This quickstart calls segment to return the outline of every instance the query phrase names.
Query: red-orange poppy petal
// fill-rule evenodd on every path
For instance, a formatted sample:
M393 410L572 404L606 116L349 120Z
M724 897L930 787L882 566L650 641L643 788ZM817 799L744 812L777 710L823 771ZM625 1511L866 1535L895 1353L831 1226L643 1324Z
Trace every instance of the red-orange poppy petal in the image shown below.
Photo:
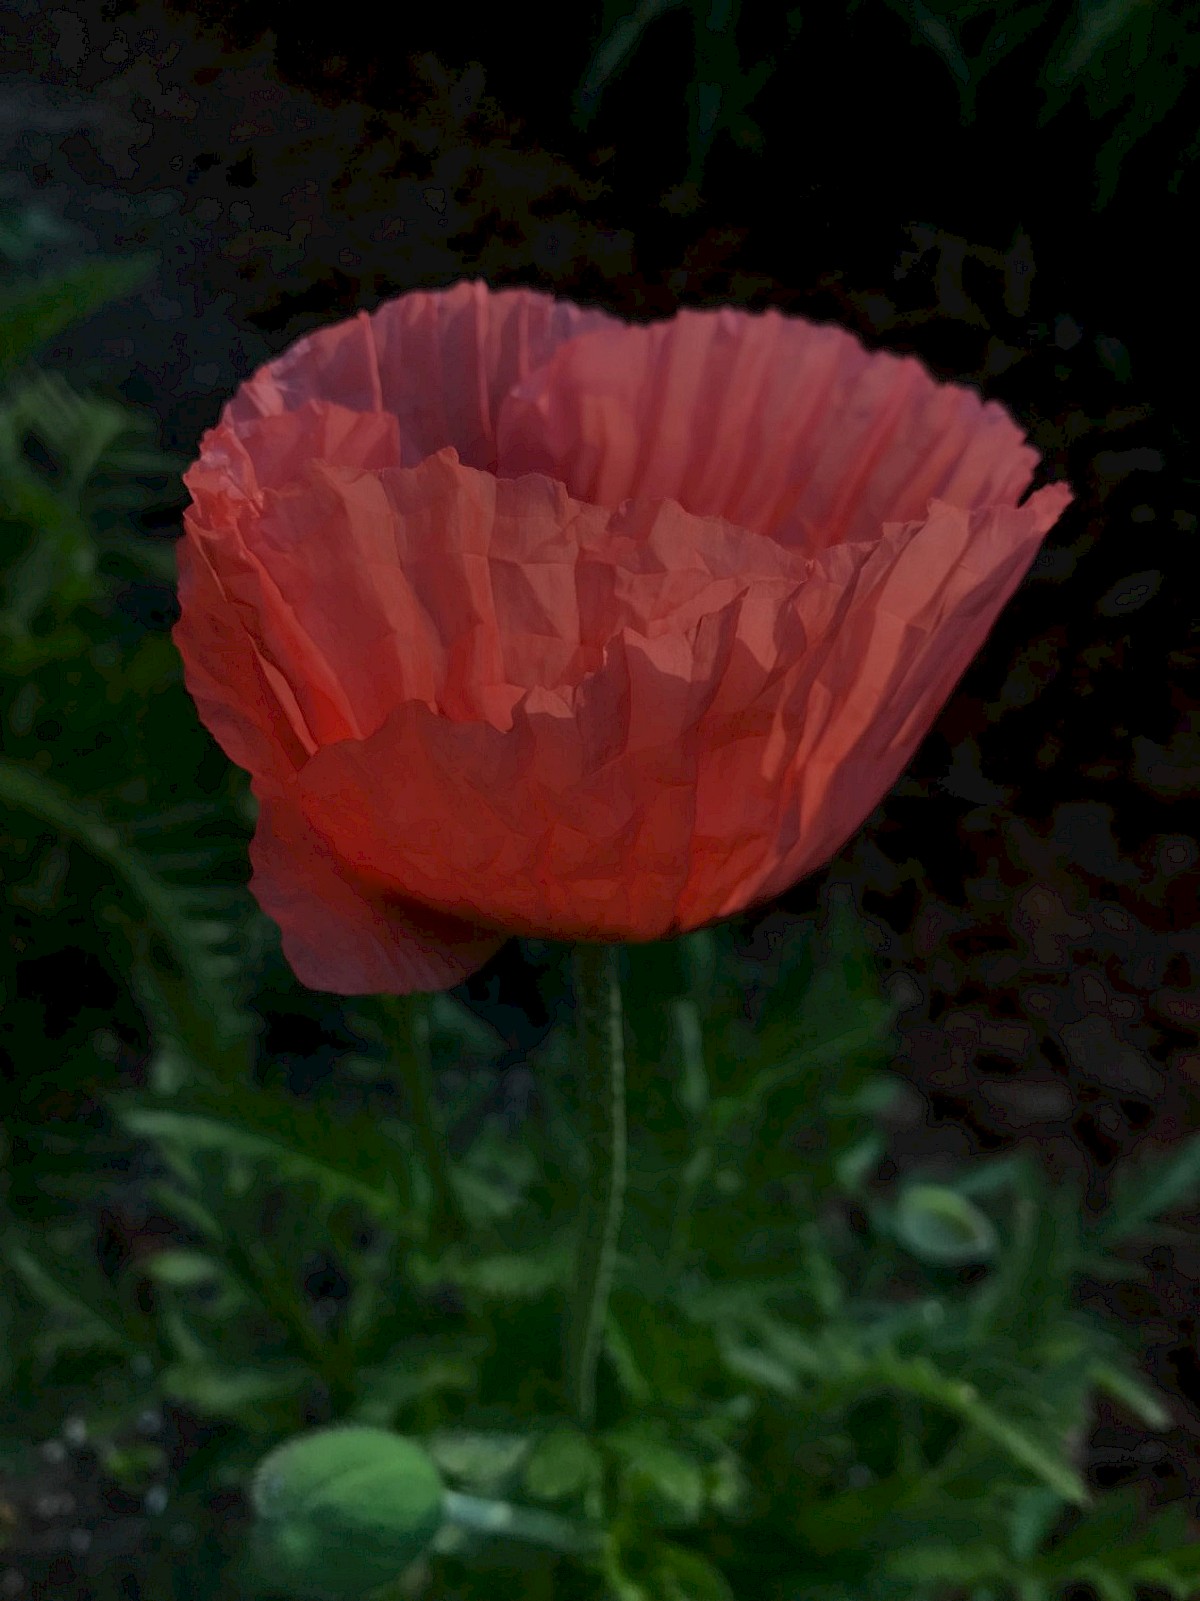
M422 697L404 698L373 734L319 749L296 776L295 795L315 828L340 854L354 848L383 875L424 902L518 931L588 938L655 938L671 929L688 878L692 810L708 706L722 690L738 725L729 738L746 739L741 710L778 663L780 609L804 582L808 562L732 525L689 516L673 502L635 503L614 512L573 502L560 486L537 476L508 481L470 470L445 451L419 467L326 485L337 498L337 549L354 549L353 524L388 525L399 551L419 551L430 527L439 530L440 597L427 593L433 636L475 640L467 661L446 652ZM479 605L472 634L461 617L437 616L437 601L458 608L473 585ZM402 683L405 647L416 656L425 642L414 633L398 637L398 665L383 676ZM329 507L309 493L295 500L296 515L329 516ZM318 541L298 536L289 543L298 562ZM409 582L420 588L419 564L400 561ZM350 642L354 632L335 616L330 629Z
M261 907L280 925L284 954L300 981L312 988L345 994L402 993L450 988L477 969L497 951L507 936L412 902L332 852L294 803L282 798L260 798L258 823L250 851L253 872L250 886Z
M601 668L572 690L534 689L515 706L510 726L446 719L421 703L402 706L372 738L329 747L310 760L296 782L301 806L338 850L356 848L383 873L423 900L518 931L568 938L649 939L697 926L770 896L829 858L874 808L911 757L1070 496L1052 485L1021 506L969 512L937 502L923 523L889 527L877 543L835 547L802 571L754 573L752 557L773 547L713 520L691 518L671 503L628 507L609 519L609 530L641 526L632 549L645 551L648 531L667 520L676 550L698 552L741 537L748 568L736 592L678 631L639 632L627 620L611 635ZM541 495L537 478L497 484L497 499ZM408 481L433 493L448 464L428 463ZM620 572L613 545L605 570Z
M227 421L204 435L201 458L184 477L193 500L184 517L186 537L178 545L180 618L172 635L183 659L187 688L204 711L204 720L229 756L255 775L280 782L323 741L359 732L358 714L330 666L298 621L294 599L278 587L263 561L260 535L265 499L279 484L292 485L314 460L370 471L399 461L396 421L384 414L361 416L327 403L307 403L292 415L267 418L235 430Z
M203 722L231 760L255 775L280 784L309 754L290 708L294 702L292 691L255 647L252 628L247 625L231 600L231 581L227 581L204 541L192 532L176 544L178 587L182 616L172 635L183 659L185 683Z
M749 313L683 310L671 321L587 333L562 345L547 363L514 388L500 409L497 470L505 476L537 471L562 481L575 498L611 506L629 497L671 497L696 515L718 516L811 554L829 544L877 538L883 522L921 518L933 497L964 506L1013 503L1028 486L1038 459L1004 409L959 386L938 384L914 358L869 352L844 330L785 317L777 312Z
M411 465L449 444L467 464L488 469L495 460L495 417L507 392L546 362L561 344L584 333L623 326L608 314L524 289L490 291L482 281L464 281L445 291L417 291L383 303L372 315L366 313L303 337L244 384L225 410L225 419L236 429L262 416L293 413L308 400L333 400L352 411L386 413L397 420L404 464Z
M698 787L692 875L680 908L680 925L688 928L773 897L832 857L875 808L906 767L1034 558L1042 540L1072 498L1067 486L1055 483L1037 492L1021 507L1001 506L969 511L936 500L922 521L886 526L879 541L834 546L819 554L791 615L796 649L757 709L771 726L751 772L738 748L725 745L716 730L700 733L707 754Z

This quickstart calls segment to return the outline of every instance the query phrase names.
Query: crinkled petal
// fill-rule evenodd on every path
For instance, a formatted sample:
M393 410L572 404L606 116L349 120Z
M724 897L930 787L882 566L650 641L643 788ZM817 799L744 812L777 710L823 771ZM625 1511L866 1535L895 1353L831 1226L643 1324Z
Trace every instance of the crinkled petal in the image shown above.
M445 290L412 292L381 304L373 314L364 313L304 337L242 385L222 416L236 429L261 416L293 412L309 400L333 401L355 412L389 412L398 423L404 464L412 465L445 446L453 446L466 464L486 469L495 465L495 417L504 394L550 358L563 343L583 333L622 326L609 315L523 288L491 292L482 281L465 281Z
M310 988L344 994L405 993L443 989L455 985L486 962L502 945L507 935L414 903L393 891L368 872L357 872L312 829L299 807L286 798L260 799L258 823L250 849L253 872L250 887L262 907L280 926L284 952L299 980Z
M292 416L269 418L237 430L224 424L206 434L200 459L184 477L193 500L185 515L185 537L178 545L180 618L172 633L185 665L185 683L204 712L204 720L230 758L261 778L279 781L322 742L360 733L360 717L333 667L298 617L295 602L264 565L260 535L266 484L293 483L318 460L350 470L372 471L399 461L396 421L383 415L362 417L326 404L308 403Z
M997 506L971 511L936 501L922 522L887 526L880 541L829 548L814 564L809 582L798 595L791 622L799 631L781 658L788 668L758 711L773 724L752 772L742 765L742 754L711 730L698 789L694 871L680 909L681 927L691 927L773 897L832 858L891 788L910 761L1029 567L1043 539L1073 497L1067 485L1053 484L1037 492L1021 507Z
M587 333L561 346L550 361L513 388L499 410L497 471L509 477L535 471L561 480L577 499L613 506L628 498L672 497L695 515L719 517L810 553L831 544L877 538L884 522L921 518L933 497L966 507L1015 501L1029 485L1038 457L1003 408L962 387L938 384L914 358L869 352L848 332L768 312L749 314L725 310L682 311L670 321Z
M297 795L313 825L339 852L356 848L398 887L465 920L486 918L513 932L586 939L650 939L665 933L686 878L697 756L696 741L678 736L695 722L709 683L678 673L678 662L662 663L682 641L651 642L630 634L610 643L605 664L570 699L535 690L518 706L508 732L480 723L454 723L413 702L398 709L372 738L324 748L307 764L297 779ZM702 665L726 643L720 617L701 632Z
M233 605L225 578L202 539L185 537L177 542L176 552L181 619L172 634L183 661L185 683L203 722L229 758L255 776L280 784L315 748L304 738L304 726L290 687L256 648L257 614L246 617Z
M600 665L606 643L626 625L648 636L685 631L757 577L793 584L805 570L804 560L738 528L688 517L673 503L631 506L618 513L572 501L562 485L536 475L512 481L465 467L448 448L413 468L361 470L316 460L287 488L264 491L254 512L253 540L231 537L223 548L230 588L245 596L245 626L288 683L302 709L305 750L372 733L398 704L415 699L455 721L481 720L506 729L517 701L529 689L571 687Z
M455 716L420 699L407 699L368 737L324 746L298 773L295 794L316 830L340 852L357 851L391 882L420 901L517 931L586 938L656 938L673 926L689 878L698 779L718 704L722 738L740 743L751 782L756 761L747 709L779 666L780 614L805 581L809 563L761 538L716 520L693 518L673 502L633 503L614 513L572 502L561 487L537 476L507 481L466 469L445 455L383 476L403 539L408 518L419 512L446 533L440 547L452 588L464 518L481 516L479 573L487 575L486 551L499 573L527 576L539 552L556 602L538 610L538 634L521 613L520 587L504 596L497 648L525 654L521 684L501 716ZM477 654L460 690L487 683L486 660ZM758 715L757 738L766 739L770 720Z

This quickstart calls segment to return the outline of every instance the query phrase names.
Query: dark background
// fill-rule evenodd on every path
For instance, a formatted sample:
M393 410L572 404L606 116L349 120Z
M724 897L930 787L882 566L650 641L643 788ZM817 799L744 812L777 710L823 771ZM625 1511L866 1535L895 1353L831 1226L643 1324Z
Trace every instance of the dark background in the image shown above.
M149 285L46 354L46 362L154 412L166 443L187 457L237 381L300 334L394 293L471 277L540 287L638 319L668 315L680 305L770 306L851 327L871 347L916 353L938 376L972 384L1008 406L1077 497L899 785L827 871L796 887L777 911L812 909L831 880L850 882L874 929L881 966L906 1001L901 1064L913 1087L892 1142L896 1167L1023 1144L1099 1202L1120 1157L1177 1141L1196 1127L1200 1061L1195 799L1200 772L1193 561L1198 507L1195 262L1185 225L1200 205L1200 100L1186 82L1200 55L1197 8L854 5L840 8L679 7L652 20L581 125L577 92L619 10L500 7L466 18L447 7L350 13L247 2L233 6L11 5L5 8L0 83L0 202L41 207L47 258L153 249L161 263ZM1170 1400L1178 1427L1153 1441L1105 1405L1090 1450L1097 1484L1147 1478L1159 1498L1200 1493L1200 1387L1196 1319L1200 1254L1180 1236L1148 1253L1149 1282L1103 1292L1144 1334L1146 1368ZM556 998L513 944L463 991L512 1038L512 1062L497 1091L520 1107L523 1044L549 1021ZM336 1011L311 995L291 998L265 1045L310 1058L334 1047ZM136 595L148 627L171 626L170 596ZM722 90L708 148L701 124L706 82ZM176 534L178 508L161 519L163 538Z

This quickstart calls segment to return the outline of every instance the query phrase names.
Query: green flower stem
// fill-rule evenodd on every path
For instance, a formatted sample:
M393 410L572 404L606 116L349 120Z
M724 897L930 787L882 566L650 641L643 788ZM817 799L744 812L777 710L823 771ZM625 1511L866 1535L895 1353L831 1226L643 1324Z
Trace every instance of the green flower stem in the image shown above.
M567 1308L565 1364L569 1400L581 1425L587 1429L594 1422L596 1378L622 1215L626 1182L626 1128L624 1042L616 946L579 945L574 953L579 1051L591 1175L585 1197L574 1289Z
M541 1510L518 1507L505 1502L480 1498L446 1490L443 1503L443 1514L446 1523L470 1532L505 1537L549 1548L570 1555L596 1554L604 1546L603 1532Z
M445 1242L460 1237L462 1230L461 1210L451 1177L446 1148L446 1136L440 1125L436 1104L429 1039L430 1033L427 1003L423 995L388 997L386 1004L396 1043L396 1062L405 1082L414 1130L432 1190L431 1242Z

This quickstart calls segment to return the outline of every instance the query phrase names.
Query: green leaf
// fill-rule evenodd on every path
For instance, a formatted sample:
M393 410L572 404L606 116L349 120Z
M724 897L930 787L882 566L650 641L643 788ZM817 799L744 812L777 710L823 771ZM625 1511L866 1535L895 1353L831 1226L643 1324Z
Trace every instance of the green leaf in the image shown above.
M684 0L640 0L632 12L616 21L597 46L575 93L575 122L582 131L591 124L604 88L619 71L624 63L635 50L644 31L655 19L684 4Z
M0 804L23 812L52 835L61 835L106 866L123 901L107 908L109 919L123 925L134 943L134 983L143 998L153 994L160 1016L155 1018L199 1065L223 1073L245 1073L249 1067L251 1020L231 999L226 976L206 938L208 932L183 913L173 887L153 873L134 849L124 842L115 828L58 784L29 766L0 757Z
M851 1145L838 1156L834 1169L839 1187L847 1197L856 1199L862 1196L866 1182L879 1163L886 1150L886 1139L880 1131L872 1130Z
M4 426L17 439L31 432L63 466L63 475L53 485L56 495L78 505L80 492L102 465L112 467L120 460L129 478L142 473L161 475L183 464L170 457L146 452L115 452L118 442L147 432L147 421L123 404L95 395L78 393L60 374L32 371L10 386L3 407ZM9 471L16 460L10 457Z
M984 1542L949 1546L932 1543L916 1544L888 1553L885 1558L885 1569L889 1576L922 1585L952 1586L956 1588L972 1588L991 1583L1007 1583L1010 1577L1010 1564L1002 1553Z
M385 1221L413 1233L416 1226L411 1209L410 1154L381 1133L376 1122L365 1115L336 1121L328 1113L297 1100L244 1086L228 1085L218 1089L191 1088L158 1107L127 1097L113 1096L110 1103L118 1119L135 1135L196 1151L211 1151L263 1164L285 1179L313 1182L328 1199L354 1201Z
M147 1491L154 1477L163 1472L166 1454L161 1446L145 1443L131 1443L118 1445L101 1446L99 1454L105 1472L127 1491L135 1493Z
M232 1419L245 1428L266 1433L278 1428L277 1403L285 1403L284 1412L291 1413L297 1400L311 1384L311 1375L307 1369L298 1365L273 1371L244 1367L224 1369L205 1362L180 1362L170 1366L163 1372L160 1383L164 1395L204 1416Z
M470 1258L460 1250L453 1250L434 1259L417 1252L410 1259L410 1269L416 1282L424 1287L448 1282L492 1300L522 1300L539 1298L548 1290L569 1283L573 1257L569 1243L558 1242L520 1253L496 1253Z
M1137 1374L1124 1371L1109 1362L1095 1360L1089 1366L1089 1377L1094 1387L1118 1402L1148 1427L1157 1430L1167 1430L1172 1424L1172 1414L1160 1398Z
M1043 1486L1034 1486L1019 1490L1014 1496L1010 1520L1009 1538L1011 1555L1018 1563L1030 1560L1053 1531L1066 1504L1057 1493Z
M870 1533L913 1493L914 1479L903 1473L888 1476L873 1483L813 1499L801 1505L795 1520L795 1531L818 1556L827 1558L839 1552L860 1548Z
M1078 1472L1051 1446L982 1399L972 1385L939 1372L933 1363L924 1358L905 1359L884 1355L864 1365L863 1372L893 1388L926 1399L946 1408L1002 1449L1013 1462L1025 1468L1066 1501L1081 1506L1089 1504L1091 1497Z
M648 1504L657 1520L666 1526L689 1525L697 1521L704 1505L705 1477L702 1465L650 1426L632 1423L606 1431L603 1443L621 1465L623 1487Z
M657 1579L664 1601L735 1601L734 1592L722 1573L700 1553L684 1547L664 1542L656 1548Z
M995 1252L998 1244L995 1228L985 1214L969 1200L949 1186L915 1183L904 1186L895 1212L894 1223L897 1238L915 1255L924 1260L955 1265L988 1260Z
M1104 1214L1086 1235L1090 1244L1110 1247L1142 1233L1169 1211L1193 1200L1200 1188L1200 1133L1168 1152L1160 1151L1133 1166L1118 1169L1112 1202Z
M680 1104L691 1121L696 1124L702 1120L709 1104L709 1086L704 1054L703 1029L699 1010L694 1001L680 997L671 1003L671 1012L681 1065L681 1072L678 1093Z
M145 1274L155 1283L172 1288L189 1290L218 1282L226 1277L225 1270L217 1260L202 1251L187 1249L169 1249L157 1252L147 1259L144 1266Z
M68 1343L127 1355L138 1349L142 1342L109 1290L90 1263L46 1260L12 1237L4 1245L4 1255L40 1304L66 1324L64 1329L48 1327L45 1333L53 1345Z
M719 1343L721 1355L725 1366L731 1374L761 1388L768 1389L789 1397L798 1394L799 1385L795 1374L788 1364L758 1347L736 1338L722 1338Z
M625 1331L622 1321L610 1308L605 1323L605 1352L612 1363L618 1381L626 1396L635 1406L645 1404L652 1399L654 1392L652 1383L642 1366L633 1343Z
M568 1496L577 1496L599 1480L603 1467L601 1458L587 1437L578 1430L565 1427L550 1432L539 1441L526 1464L524 1482L528 1493L541 1500L553 1500Z
M139 286L157 266L157 258L143 253L120 260L87 261L59 274L0 288L0 370L9 369L76 322L83 320L108 302L126 296Z
M358 1376L361 1398L351 1410L354 1421L382 1427L393 1427L400 1412L426 1398L453 1392L469 1392L478 1381L478 1360L483 1354L481 1342L459 1339L453 1354L435 1352L423 1355L411 1339L398 1347L392 1359L385 1364L361 1369Z

